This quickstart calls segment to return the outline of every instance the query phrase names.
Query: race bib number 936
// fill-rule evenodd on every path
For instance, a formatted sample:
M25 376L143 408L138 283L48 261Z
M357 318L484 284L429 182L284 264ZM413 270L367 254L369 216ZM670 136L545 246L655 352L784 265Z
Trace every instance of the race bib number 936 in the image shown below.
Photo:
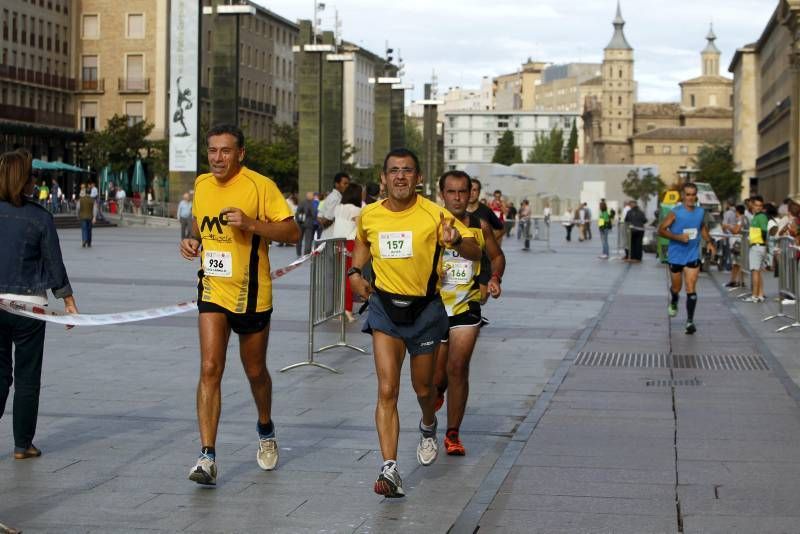
M204 251L203 260L203 268L204 276L225 277L232 277L232 254L229 252L213 251Z

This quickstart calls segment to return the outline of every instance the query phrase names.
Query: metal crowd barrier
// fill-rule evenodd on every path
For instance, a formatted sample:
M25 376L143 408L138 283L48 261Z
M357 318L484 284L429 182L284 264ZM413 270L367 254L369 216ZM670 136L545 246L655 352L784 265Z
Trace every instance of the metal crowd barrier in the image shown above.
M746 298L749 294L747 288L747 284L745 274L750 274L751 270L750 261L750 249L749 236L747 232L742 232L740 239L740 245L739 264L740 268L739 279L739 287L731 288L730 293L741 291L735 296L738 298Z
M792 328L800 327L800 300L797 295L800 288L800 273L798 253L800 249L795 243L794 237L789 236L778 238L779 252L779 312L763 319L767 321L777 317L783 317L792 320L791 324L785 325L777 329L777 334ZM794 300L794 316L784 313L783 299L787 297Z
M346 249L346 240L341 238L313 241L312 249L316 250L321 243L325 245L318 254L313 255L310 261L309 312L307 360L283 367L280 371L285 372L292 369L305 366L313 366L322 368L335 373L342 373L338 369L325 365L314 360L314 354L338 347L344 347L365 353L364 349L346 343L346 334L345 297L346 257L348 253ZM314 350L314 328L338 316L340 323L339 341Z
M543 216L531 216L530 220L522 222L525 226L523 227L524 237L524 250L531 250L530 245L530 241L541 241L546 243L546 249L542 252L557 252L551 248L550 240L551 218Z

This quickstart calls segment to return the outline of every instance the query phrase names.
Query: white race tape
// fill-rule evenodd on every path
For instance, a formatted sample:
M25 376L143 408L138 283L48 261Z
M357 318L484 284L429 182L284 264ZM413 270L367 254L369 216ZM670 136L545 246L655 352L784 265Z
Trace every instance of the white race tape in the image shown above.
M0 299L0 310L6 311L13 314L59 324L81 326L95 326L119 324L154 319L183 313L197 309L196 301L183 302L173 305L155 308L133 311L105 314L70 314L49 310L43 307L24 302ZM300 267L313 256L319 254L326 244L322 243L310 253L299 258L287 266L275 270L270 273L272 279L278 278Z

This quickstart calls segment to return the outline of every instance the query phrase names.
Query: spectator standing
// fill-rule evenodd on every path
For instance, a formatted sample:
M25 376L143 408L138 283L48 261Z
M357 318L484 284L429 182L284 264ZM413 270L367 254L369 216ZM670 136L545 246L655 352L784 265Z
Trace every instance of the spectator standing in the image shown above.
M764 206L763 199L759 194L750 198L750 208L753 215L748 233L749 241L749 264L751 276L751 283L752 295L743 300L746 302L757 303L762 303L766 300L764 295L762 271L764 267L767 256L767 243L768 221L767 215L764 212Z
M592 222L592 212L590 208L587 203L584 203L585 215L586 220L585 221L585 239L590 240L592 239L592 232L591 228Z
M519 223L524 239L524 246L523 250L530 250L530 240L531 208L528 200L524 199L521 203L519 213Z
M517 209L512 201L509 201L507 207L505 215L505 219L506 237L510 237L514 226L517 214Z
M57 180L53 177L50 189L50 193L51 213L58 213L60 205L61 190Z
M361 186L351 182L342 195L342 200L335 210L334 215L333 233L332 237L346 239L346 248L349 253L346 258L346 271L352 266L352 255L356 234L358 218L361 212L362 192ZM349 322L356 320L353 311L353 296L349 277L345 277L345 314Z
M574 224L574 215L572 211L567 208L564 213L563 217L563 221L562 223L565 228L566 232L566 241L569 242L571 241L571 234Z
M120 187L116 190L115 197L120 215L124 212L125 205L126 199L126 190L122 187Z
M600 257L602 259L609 259L609 248L608 237L612 227L612 220L606 205L605 201L601 201L599 205L599 209L598 226L600 234L602 247L602 253Z
M317 217L316 202L314 197L314 193L310 191L306 193L305 199L298 204L295 214L295 220L300 228L301 232L301 236L296 245L296 252L298 257L302 255L310 253L314 236L314 230Z
M56 298L63 299L66 313L78 313L70 283L63 263L58 237L52 215L40 206L27 200L33 190L31 175L31 154L23 149L0 155L0 232L6 250L19 251L19 254L0 254L0 297L39 306L47 306L47 289L51 290ZM13 408L14 459L21 460L40 456L41 452L33 443L37 424L46 322L0 311L0 417L2 417L13 380L15 386Z
M82 248L91 248L92 244L92 226L96 222L97 208L96 204L86 192L85 190L80 190L79 197L76 207L76 214L81 223L82 241Z
M192 204L189 193L185 192L182 197L182 200L179 202L177 210L177 216L180 222L180 231L181 239L187 239L192 237Z
M326 198L324 202L318 209L318 220L319 224L322 229L322 239L326 239L333 236L333 231L332 227L334 220L336 207L341 203L342 193L346 190L350 183L350 178L348 174L341 172L334 175L334 181L333 188Z
M639 207L635 200L630 202L630 209L626 216L625 221L628 225L630 233L630 256L627 260L633 263L637 263L641 262L643 253L643 246L644 228L647 223L646 217L644 213Z

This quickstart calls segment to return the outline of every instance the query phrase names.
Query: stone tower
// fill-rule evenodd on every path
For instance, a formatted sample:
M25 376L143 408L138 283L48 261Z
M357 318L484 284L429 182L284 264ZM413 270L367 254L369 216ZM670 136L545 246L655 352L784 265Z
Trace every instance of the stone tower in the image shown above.
M616 16L613 22L614 34L605 49L602 70L602 98L601 102L602 116L600 127L600 136L604 145L604 163L629 163L631 159L629 142L633 134L633 113L635 93L633 49L627 41L623 31L625 24L618 1Z
M712 24L706 37L708 44L701 53L702 63L702 76L719 76L719 62L721 53L714 43L717 37L714 33Z

